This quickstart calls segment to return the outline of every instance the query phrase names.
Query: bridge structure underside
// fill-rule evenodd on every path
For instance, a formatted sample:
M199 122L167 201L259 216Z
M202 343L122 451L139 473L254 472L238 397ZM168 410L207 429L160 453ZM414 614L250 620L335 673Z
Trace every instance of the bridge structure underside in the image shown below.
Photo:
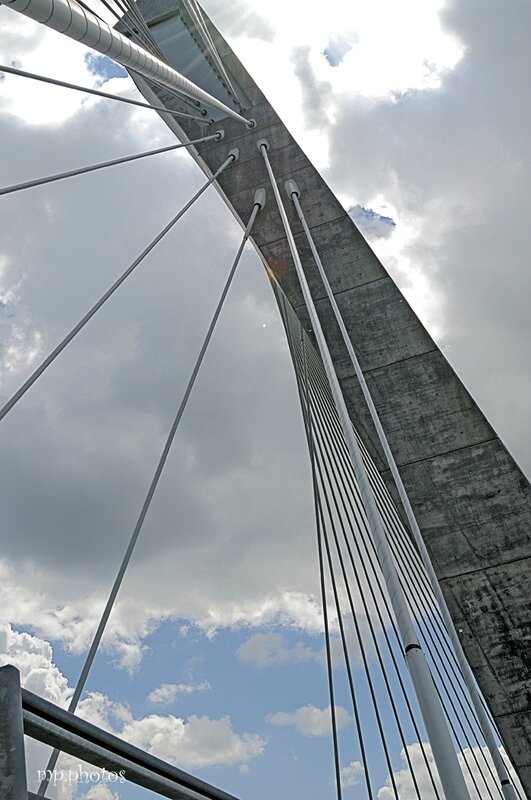
M206 174L212 175L232 147L239 148L239 161L217 179L217 188L236 218L245 226L256 188L268 188L268 177L258 142L265 137L269 146L268 154L282 192L284 181L294 178L300 190L306 219L358 357L465 652L494 717L512 761L529 796L531 792L531 522L528 481L349 216L206 14L203 20L219 54L225 74L211 57L188 7L177 0L142 0L137 4L167 62L221 100L257 122L252 130L218 112L201 122L161 115L180 140L187 141L224 128L225 138L189 149ZM399 509L403 509L361 390L297 214L291 203L286 202L286 209L352 421L362 437ZM251 237L262 260L274 274L306 330L312 330L282 223L274 202L268 202L259 216ZM143 95L172 109L190 110L174 94L131 73Z

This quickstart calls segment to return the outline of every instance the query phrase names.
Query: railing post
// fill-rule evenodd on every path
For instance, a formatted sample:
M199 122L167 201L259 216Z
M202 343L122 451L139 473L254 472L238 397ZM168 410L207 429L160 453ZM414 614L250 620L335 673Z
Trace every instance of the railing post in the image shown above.
M0 668L0 795L3 800L28 800L25 758L21 691L19 671L13 665L7 665Z

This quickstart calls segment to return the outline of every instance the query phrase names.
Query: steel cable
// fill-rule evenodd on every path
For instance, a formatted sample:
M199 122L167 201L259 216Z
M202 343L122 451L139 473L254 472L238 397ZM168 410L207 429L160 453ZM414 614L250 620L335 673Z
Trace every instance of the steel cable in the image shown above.
M413 784L418 797L420 798L420 793L402 728L385 669L378 646L377 639L371 617L357 573L354 558L348 540L335 495L332 490L333 501L350 557L352 567L358 589L367 619L390 703L412 777ZM416 725L403 684L399 669L388 639L384 621L379 611L378 604L372 590L372 585L365 568L365 564L362 558L361 563L364 569L368 587L370 588L379 620L391 653L397 676L420 743L420 733ZM331 521L338 556L340 560L344 582L349 598L351 610L354 620L356 620L354 604L350 590L341 551L330 508L328 508L328 514ZM332 487L332 483L319 439L315 438L320 456L318 463L319 471L321 471L320 462L322 462L326 475L328 485ZM369 677L369 682L375 713L378 717L378 711L368 665L364 658L365 669ZM425 764L437 797L439 797L423 746L422 748ZM391 776L392 771L381 724L380 724L380 734ZM318 425L317 429L322 437L322 417L320 413L316 418ZM357 627L360 650L364 651L361 633ZM346 513L345 502L340 490L339 491L343 508ZM332 451L327 451L329 459L333 458ZM325 491L325 501L328 506L328 499ZM348 523L351 527L351 519L347 516ZM296 358L296 354L292 352L292 359ZM293 364L297 373L297 362ZM355 538L356 545L359 552L359 546ZM321 485L325 484L321 476ZM337 476L335 482L338 489Z
M0 189L0 196L17 192L28 188L32 188L53 182L114 166L146 158L153 155L157 155L198 144L214 140L219 140L223 138L223 131L218 131L215 134L186 142L164 147L134 155L119 158L80 168L9 186Z
M331 652L325 577L323 554L322 529L322 515L315 463L315 455L311 424L312 411L310 398L307 383L307 373L303 375L306 399L307 439L311 469L318 556L319 578L323 619L328 683L330 706L336 788L337 800L342 800L342 792L338 734L335 703L335 697L333 681L333 669Z
M342 618L338 609L338 621L340 626L342 645L346 664L354 716L356 731L363 767L365 783L369 800L373 797L365 742L359 713L357 697L348 655L347 647ZM308 414L303 392L302 382L300 371L297 367L295 348L291 329L287 316L285 302L281 305L279 301L279 307L283 321L294 368L299 397L307 439L310 435ZM322 508L321 510L321 521L322 519Z
M455 728L447 709L444 705L445 714L453 732L462 754L464 762L468 768L468 770L472 783L475 784L478 792L478 796L481 796L473 773L468 762L465 752L459 742ZM481 770L477 764L477 758L475 752L471 746L460 716L456 714L457 722L462 731L469 746L470 752L478 767L489 793L490 795L490 789L487 784ZM481 745L473 728L471 729L478 744L483 758L484 759L489 770L492 775L492 770ZM355 479L351 467L349 468L349 463L348 456L345 451L343 455L344 464L351 474L350 477L351 481L355 481ZM336 437L338 441L341 441L341 429L337 420L336 421ZM328 399L329 411L330 414L334 415L334 407L329 397ZM440 677L440 671L437 662L433 659L433 655L431 652L432 660ZM460 694L456 693L459 705L462 705L462 700ZM418 569L420 566L420 558L417 553L418 564L416 564ZM327 390L327 386L322 378L323 381L322 386ZM371 540L370 543L371 548L374 552L374 548ZM427 643L426 637L423 637L423 641ZM315 353L314 360L317 361L317 356ZM442 680L442 682L446 692L447 690ZM437 688L440 697L439 686ZM464 707L462 711L466 714ZM404 562L402 558L400 562ZM395 553L397 552L394 547ZM404 590L406 587L404 584Z
M186 407L225 301L246 243L249 237L258 212L265 202L265 192L260 197L256 194L250 217L241 242L225 283L211 320L175 417L167 438L132 534L108 598L85 660L72 697L68 707L68 712L75 712L120 588L164 468L182 417ZM53 770L57 761L60 751L54 748L45 771L45 776L38 789L38 796L44 796Z
M237 93L229 77L203 17L202 12L195 0L184 0L186 6L190 15L195 21L196 27L219 72L221 77L225 80L227 91L232 95L234 103L241 106Z
M350 360L361 389L382 449L408 522L409 527L442 616L472 702L475 708L476 715L496 770L500 791L509 800L516 800L505 766L498 751L492 728L485 713L475 680L463 650L439 583L401 476L364 375L334 295L300 203L300 191L294 180L287 180L286 189L294 204L309 245Z
M169 109L163 106L156 106L136 100L109 93L60 80L15 68L4 65L0 65L0 71L20 77L22 77L69 89L128 104L178 117L183 117L203 123L205 123L205 119L183 112Z
M29 377L0 410L0 420L2 420L53 362L57 357L115 292L134 271L144 259L155 247L181 218L192 205L223 171L227 167L236 159L236 155L232 152L210 179L204 184L192 198L172 219L123 273L61 341L33 372Z
M356 638L362 658L374 715L376 720L380 739L391 782L396 796L398 795L391 758L382 720L378 707L378 703L360 627L340 547L329 499L328 492L324 489L325 483L322 472L322 464L326 474L328 486L331 487L328 469L323 456L322 447L318 438L314 436L320 458L317 462L318 473L331 529L340 563L344 584L347 594L356 634ZM335 582L329 545L325 534L325 541L333 590L339 615L341 615ZM332 490L332 496L343 534L346 535L343 520L339 512L335 495ZM382 671L389 693L389 697L396 717L396 710L383 667ZM418 797L420 797L416 778L411 770L414 784ZM365 606L366 616L373 632L369 611ZM354 568L354 573L358 590L362 594L361 588ZM322 422L321 414L315 414L315 419L319 423L318 428ZM404 748L406 745L401 726L398 722ZM373 640L377 653L379 648L375 636ZM300 355L305 361L305 352ZM325 524L323 528L326 533L327 528Z

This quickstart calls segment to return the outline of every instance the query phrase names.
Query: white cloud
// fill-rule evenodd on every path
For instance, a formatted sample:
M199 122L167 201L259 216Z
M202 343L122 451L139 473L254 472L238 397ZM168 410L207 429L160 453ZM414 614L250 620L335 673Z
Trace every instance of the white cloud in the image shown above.
M468 748L464 748L464 756L459 754L458 759L464 774L471 800L481 800L490 792L497 796L498 792L497 784L485 767L480 748L476 746L472 751ZM436 797L424 763L421 746L416 743L408 746L409 755L417 780L421 797L426 800L430 800ZM406 753L402 750L400 756L405 768L395 772L394 776L401 800L415 800L418 796L412 780L410 771L406 764ZM394 800L395 794L388 777L385 786L380 788L377 796L379 800ZM424 746L429 763L433 766L434 762L430 745L425 743ZM482 795L478 796L468 769L465 764L465 757ZM442 788L437 774L435 774L435 780L440 794L442 794ZM513 781L518 780L512 768L510 774ZM473 753L482 768L481 773L474 759ZM483 748L483 753L489 758L487 748Z
M13 664L20 672L21 686L61 707L67 706L73 692L66 678L54 663L52 646L46 641L26 632L15 632L9 625L0 624L0 665ZM111 731L118 729L127 721L131 719L131 714L123 704L115 703L101 693L90 693L79 704L79 715L91 722ZM26 739L28 787L35 792L39 783L38 771L44 769L50 752L48 747L31 739ZM67 779L66 770L77 769L79 762L75 758L62 754L53 790L56 800L70 800L76 789L76 781ZM99 785L92 788L86 800L115 800L112 795L105 794L105 786ZM88 769L99 775L100 771L93 766L83 765Z
M100 596L81 597L67 604L57 605L53 595L45 591L36 591L32 584L35 579L34 569L30 568L22 574L15 574L5 561L0 561L0 602L4 618L22 627L29 627L45 638L57 642L67 651L77 654L85 652L93 638L105 600ZM117 604L104 637L102 647L115 659L116 665L129 671L134 671L142 659L145 649L142 641L156 626L162 615L156 608L148 609L143 604L129 603L125 605Z
M239 735L234 731L230 717L226 716L216 720L205 716L190 716L187 721L177 717L152 715L141 719L135 720L125 725L121 732L121 736L131 743L161 758L184 768L204 768L223 764L228 766L245 765L251 760L262 755L265 749L265 740L257 734L244 733Z
M79 702L77 714L89 722L97 726L113 732L119 731L123 724L128 724L133 718L131 713L127 705L114 701L109 697L101 692L94 691L87 693L86 697Z
M357 761L351 761L346 767L342 767L340 771L341 777L341 783L343 787L351 787L356 785L359 783L360 779L364 772L361 762Z
M188 695L197 692L211 690L211 684L205 681L196 684L164 684L150 692L148 696L149 701L156 704L169 704L175 701L179 694L183 694Z
M84 60L84 56L92 51L76 42L11 10L4 6L2 10L2 39L0 43L1 63L8 64L36 73L92 88L97 84L95 77ZM81 109L87 96L79 92L45 85L41 82L5 74L0 95L0 110L6 110L33 125L49 124L58 125ZM66 61L70 66L66 78L64 67Z
M204 630L207 636L211 637L215 635L218 629L225 627L262 627L273 624L301 629L311 633L322 632L322 616L320 607L315 596L296 591L281 591L277 590L257 599L245 601L230 601L222 605L210 606L206 614L202 615L197 621L197 626Z
M38 635L56 642L67 651L77 654L86 652L96 628L105 600L103 596L94 595L72 598L68 604L57 605L55 587L44 584L46 591L35 591L30 585L42 575L27 567L17 574L4 562L0 561L0 605L5 619L23 627L31 627ZM204 597L191 598L194 604L186 607L185 611L191 619L198 617L194 628L212 639L221 628L250 628L273 624L306 631L311 634L321 634L322 620L319 606L315 598L298 592L276 592L258 600L245 603L220 603L215 607ZM132 672L138 667L146 650L143 640L168 616L168 611L154 605L151 607L129 596L126 602L117 602L102 643L102 649L108 653L118 667ZM334 639L332 639L337 659L342 658Z
M280 632L255 633L237 649L237 656L241 662L250 665L261 667L267 667L314 662L326 668L326 650L324 645L317 650L300 641L291 646L287 645L285 636ZM334 635L329 638L333 666L337 668L344 665L344 652L340 637ZM358 653L350 652L351 663L358 663L360 657ZM372 654L373 648L369 646L367 651Z
M239 0L234 3L228 4L222 0L210 0L208 7L208 15L216 19L217 23L226 35L237 37L245 36L255 40L260 39L271 43L275 37L274 23L262 15L263 7L252 8L253 3L246 0ZM204 3L205 9L208 5Z
M141 269L33 388L2 425L2 441L11 479L4 515L11 591L4 587L5 614L75 653L83 652L93 634L188 375L241 232L215 193L207 193L189 213L192 221L178 228ZM312 529L306 448L291 365L269 285L256 255L246 252L185 417L108 627L103 646L123 666L133 671L143 656L142 640L163 619L191 620L210 636L221 627L278 623L320 630L313 551L304 547ZM3 298L15 287L13 315L3 321L18 350L4 367L1 393L6 400L26 376L36 344L47 353L174 212L205 180L186 154L182 153L35 190L4 199L6 234L2 267ZM140 116L124 107L92 100L57 126L42 122L38 129L6 113L3 139L13 157L2 162L5 184L74 166L172 142L172 137L157 116ZM205 249L203 236L194 225L206 219L215 243ZM274 542L279 557L271 573L270 548ZM180 592L174 593L176 562L180 564ZM29 221L24 236L15 235L21 219ZM274 370L278 386L266 379ZM23 488L32 485L30 503Z
M518 12L507 17L501 6L493 5L486 16L481 2L448 3L440 10L440 21L448 34L463 43L463 57L450 71L441 73L440 88L415 90L377 98L346 96L336 112L336 125L330 128L330 169L325 176L336 192L348 196L348 206L358 203L370 207L378 196L395 209L396 230L387 240L372 239L374 249L447 355L454 368L524 469L531 469L529 438L521 435L528 426L528 411L522 399L530 395L531 381L526 346L529 336L529 313L523 298L530 295L527 255L531 246L529 229L521 210L527 207L529 179L529 143L523 135L531 120L529 95L517 77L530 71L530 53L519 33L529 21L529 7L520 3ZM504 31L504 40L512 55L509 62L498 49L500 26Z
M4 346L5 358L4 366L6 370L16 373L22 373L27 372L28 368L35 364L38 358L41 361L43 353L43 338L41 333L36 330L30 331L18 325L12 325L9 338Z
M53 653L51 645L45 640L24 632L20 633L12 629L10 625L0 623L0 665L12 664L19 669L21 676L21 684L29 690L60 706L66 705L71 693L66 679L53 662Z
M79 796L79 800L119 800L120 796L119 792L113 792L108 785L99 783L93 786L85 793Z
M174 716L154 715L135 719L126 705L116 702L101 692L92 692L80 702L77 712L83 719L118 735L125 740L187 770L221 765L246 767L251 760L264 754L266 742L260 735L252 733L236 733L229 716L213 719L207 716L191 716L186 719ZM71 691L67 681L54 663L52 649L49 643L27 633L19 633L4 625L0 629L0 665L11 663L21 671L21 685L63 707L67 704ZM28 779L33 787L37 782L37 770L43 769L47 759L47 748L32 742L29 748ZM60 800L68 800L76 787L59 780L57 786L60 792ZM66 769L78 767L74 758L64 756ZM90 797L99 800L101 795L96 794ZM208 684L201 684L197 687L206 688ZM102 792L101 788L94 787L94 791ZM100 800L107 800L103 793Z
M415 0L409 4L407 12L391 0L377 0L369 4L346 4L341 0L332 0L327 5L327 13L323 16L321 4L298 1L286 4L279 0L273 0L268 5L268 18L275 27L275 48L279 53L278 61L282 62L283 50L310 43L315 54L313 58L321 73L328 76L337 89L355 91L367 94L382 94L392 90L433 85L441 71L455 65L463 49L454 36L442 26L437 13L443 5L442 0ZM249 52L244 60L251 73L268 92L270 86L278 96L281 91L274 64L269 64L270 72L268 77L258 55ZM331 68L323 55L330 39L339 36L354 45L338 66ZM237 50L245 44L245 31L232 30L225 15L224 28ZM222 25L219 0L205 0L205 9ZM263 13L263 6L256 0L251 0L250 6ZM257 68L263 74L263 82L254 74Z
M293 647L286 646L285 637L279 633L270 632L268 633L257 633L252 636L238 648L237 654L239 659L244 663L262 667L290 663L300 663L312 661L322 662L322 650L315 650L298 641Z
M331 735L331 719L330 706L320 709L310 704L291 712L276 712L267 715L266 721L277 727L294 727L301 736L316 737ZM335 706L336 723L339 730L349 726L351 722L351 718L348 712L341 706Z

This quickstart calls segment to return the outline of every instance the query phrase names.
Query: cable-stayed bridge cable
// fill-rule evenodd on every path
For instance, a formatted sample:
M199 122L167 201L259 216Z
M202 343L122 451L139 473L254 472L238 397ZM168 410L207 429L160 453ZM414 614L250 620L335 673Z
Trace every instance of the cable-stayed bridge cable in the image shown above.
M385 734L383 722L368 661L368 655L365 648L358 618L336 527L334 523L328 495L331 494L332 499L343 536L346 540L345 522L340 512L336 496L322 449L318 443L321 456L322 466L319 462L319 472L322 486L324 482L322 470L324 470L326 481L330 489L324 494L330 525L343 578L343 583L347 594L368 684L373 709L393 790L398 794L389 748ZM387 671L383 663L370 612L366 604L363 605L374 648L378 660L387 694L412 778L416 795L421 800L417 780L412 764L405 737L389 682ZM363 588L359 581L355 562L352 559L351 563L356 585L363 603ZM327 545L328 558L331 565L331 558L329 546Z
M114 166L146 158L153 155L157 155L198 144L214 140L219 140L223 138L223 131L219 131L215 134L186 142L168 146L161 148L92 165L40 178L11 186L0 188L0 196L43 185L53 182Z
M307 438L311 469L315 520L316 527L320 590L323 619L329 699L332 733L336 790L338 800L342 800L342 791L338 733L333 676L333 668L331 650L325 572L323 553L323 521L315 462L315 455L311 423L312 412L310 396L308 391L307 374L303 374L304 395L303 416L305 411Z
M353 710L357 737L359 745L363 769L363 776L369 800L373 795L364 734L359 711L359 706L348 655L346 640L342 618L338 613L338 621L340 626L342 645L345 660ZM273 286L281 312L289 348L292 358L305 429L308 443L310 434L307 404L304 393L300 362L295 349L294 338L288 317L285 298L278 286L274 282Z
M474 774L470 768L466 754L464 750L460 748L463 755L464 763L469 775L471 782L475 786L478 796L483 796L482 795L477 785ZM387 608L389 615L391 611L387 605L387 600L384 591L381 596ZM371 559L371 552L367 550L367 555L374 568L374 564L373 560L375 555L375 552ZM454 725L450 717L449 719L449 723L455 735ZM336 444L330 452L337 453L338 448ZM357 544L358 537L353 535L353 541ZM361 558L361 564L364 564L365 559ZM339 429L338 436L341 436L341 431ZM372 543L369 539L369 545L373 546ZM370 580L368 583L369 587L371 585ZM490 793L489 789L486 790ZM365 542L365 548L367 545ZM420 738L418 742L421 742ZM458 741L457 736L456 739ZM418 554L417 557L418 560Z
M231 93L236 104L241 106L237 93L230 79L205 22L200 8L194 0L182 0L201 37L216 67L225 81L227 90Z
M371 617L357 573L351 549L347 541L344 519L339 510L337 498L326 462L335 460L334 450L326 448L326 459L320 439L323 437L323 416L318 397L312 419L315 434L313 440L317 448L317 463L320 485L327 511L327 516L336 546L336 551L341 567L341 571L357 635L356 650L361 652L372 701L372 705L389 771L391 786L397 791L382 719L379 709L362 636L357 621L356 612L334 521L334 515L339 522L351 561L353 572L371 634L372 641L386 688L388 698L397 727L417 798L421 797L415 771L412 764L403 729L390 686ZM335 596L342 641L345 646L344 629L328 541L327 526L323 518L322 526L333 590ZM301 352L295 352L285 309L285 301L281 294L277 292L277 299L281 298L281 308L284 307L283 317L296 374L297 382L300 386L299 371L303 369ZM356 719L357 705L348 654L344 648L345 659L353 707ZM393 660L398 680L403 692L405 702L409 709L418 741L422 742L405 692L396 660ZM439 797L423 747L421 746L426 768L431 780L436 797ZM380 613L378 604L374 598L376 611L380 621L382 630L388 641L386 626ZM335 508L335 515L331 512L328 494L330 494ZM345 511L345 501L340 490L339 495ZM368 778L368 767L364 758L364 771ZM368 796L372 797L371 785L368 785ZM372 583L367 578L367 585L372 591ZM310 390L313 394L313 388L310 380ZM359 742L363 744L363 733ZM322 474L323 467L325 472L325 480ZM335 485L337 491L338 485L336 480ZM365 567L364 561L360 564Z
M406 533L395 506L383 486L382 480L376 468L367 455L366 449L358 435L358 441L368 468L379 502L386 502L386 508L391 510L392 517L393 529L399 532L401 544L393 548L398 558L402 558L402 551L404 547L414 556L408 563L413 565L418 575L422 576L424 591L428 593L434 611L440 616L431 587L426 575L422 570L418 554ZM339 442L342 434L337 416L335 422L337 442ZM328 399L328 407L330 415L335 413L331 395ZM324 374L321 379L321 391L329 390ZM348 461L345 450L344 463L345 468L351 472L354 480L351 466ZM458 666L455 655L447 643L447 651L451 656L456 666ZM395 542L393 530L390 529L391 543ZM444 630L438 621L440 629Z
M126 18L128 17L132 24L136 23L139 29L139 33L143 39L147 42L147 49L161 60L166 61L163 54L153 36L144 18L134 0L123 0L122 7L125 7L126 11Z
M157 79L166 85L172 86L237 120L249 128L253 128L256 123L252 120L248 120L191 81L183 75L108 25L91 12L86 11L73 0L2 0L2 4L75 40L101 53L127 68L135 69L144 77Z
M202 117L194 116L185 112L172 110L162 106L156 106L140 101L101 91L101 90L81 86L57 79L41 75L16 68L5 65L0 65L0 71L9 74L30 79L65 88L90 94L107 99L111 99L120 102L178 117L182 117L204 123L208 121Z
M326 372L362 496L371 532L375 539L379 561L385 576L386 583L403 641L404 653L413 681L444 790L448 800L466 800L470 798L446 723L440 701L434 690L433 680L424 654L418 640L404 595L399 582L392 555L369 481L365 469L358 444L354 435L346 406L308 285L268 155L269 144L263 139L257 143L264 160L299 281Z
M177 99L181 104L192 108L194 112L201 114L203 118L201 122L209 124L215 122L214 118L208 117L208 110L202 106L202 104L179 92L177 89L169 87L152 78L147 79L142 76L135 70L130 68L128 71L136 75L144 81L151 89L154 85ZM201 118L196 117L194 118L200 120ZM190 114L190 118L194 117Z
M486 741L494 761L502 789L506 800L517 800L512 784L508 783L509 777L498 750L489 722L485 713L476 688L476 684L463 650L436 575L408 496L381 422L338 306L328 280L321 260L305 218L300 201L300 189L293 180L287 180L286 189L294 204L316 264L353 367L369 410L370 414L405 511L407 519L436 598L460 665Z
M328 399L328 413L332 423L335 423L333 434L335 438L335 445L334 452L338 454L342 459L342 464L351 486L355 487L355 476L348 458L348 454L344 445L344 441L342 437L342 431L336 416L334 421L335 410L330 396ZM392 532L392 528L388 528L390 535L390 542L394 553L397 558L397 564L399 568L399 578L403 583L403 577L404 559L401 550L396 550L395 545L396 540ZM415 550L411 550L410 555L409 563L414 563L419 569L421 565L418 554ZM398 528L400 524L397 511L393 508L395 515L393 518L393 524ZM373 552L373 557L377 554L371 539L368 539L368 543ZM404 541L408 540L403 528L400 528ZM325 392L328 388L324 382L321 391ZM377 476L378 480L382 482L372 464L373 471ZM425 583L425 587L430 591L429 583ZM380 493L376 492L377 499L380 500ZM407 587L407 582L404 586L405 591ZM411 596L408 593L408 602ZM389 522L388 516L385 522ZM389 498L389 504L392 504ZM356 503L360 502L356 499ZM409 545L411 549L410 541Z
M229 153L227 158L213 175L172 219L102 296L41 363L30 376L0 410L0 421L4 418L7 414L18 402L56 358L133 272L145 258L174 226L203 193L226 168L238 158L238 152L236 148Z
M226 280L182 398L159 460L135 526L115 579L84 663L68 708L71 713L75 712L103 635L121 585L165 465L181 420L202 364L245 246L250 235L258 212L265 205L265 192L263 189L256 192L249 220L241 242ZM49 781L60 752L55 748L51 755L45 771L45 777L39 786L38 795L43 797L48 787Z
M336 414L335 418L335 444L333 453L343 453L343 467L348 475L352 486L354 485L355 478L342 437L342 431ZM468 705L470 701L467 698L466 692L456 690L454 684L452 684L455 690L455 694L458 703L466 719L480 749L481 755L493 777L491 766L485 758L485 754L478 739L475 730L470 721L466 712L466 708L463 705L463 697L466 701ZM400 529L403 537L403 541L407 541L412 557L409 562L415 564L418 570L422 566L420 560L418 553L412 549L412 545L407 536L399 520L398 514L395 508L393 507L395 515L393 519ZM471 782L477 786L475 777L469 765L466 751L460 746L461 751L465 766L467 768ZM331 396L328 396L328 414L332 416L335 415L335 410ZM450 726L454 733L457 742L460 743L453 722L445 707L445 712L447 716ZM321 387L320 391L329 394L329 388L323 375L321 378ZM383 485L381 479L374 466L369 460L371 467L372 473L377 476L377 480L383 490ZM461 719L461 715L456 715L457 723L462 730L466 732ZM424 575L426 591L431 592L431 588L428 581L427 576ZM408 601L410 598L410 594L407 590L408 588L407 583L402 586L408 597ZM475 752L470 748L471 754L479 769ZM403 558L400 558L397 562L400 569L403 567ZM370 546L373 550L375 557L376 553L372 540L368 540ZM386 495L390 508L392 505L390 498ZM426 647L429 647L423 635L423 641ZM423 630L423 623L421 618L419 625ZM401 583L403 580L402 571L400 571L400 575ZM384 603L388 603L384 594L383 594ZM501 793L499 784L496 789ZM396 557L397 555L394 546L393 548ZM316 363L316 356L314 356L314 362ZM391 541L393 544L394 540L391 536ZM371 558L370 552L367 557ZM322 368L320 361L318 365ZM486 790L490 793L488 786ZM440 675L440 670L436 670ZM312 387L316 384L313 382ZM356 538L353 539L356 543ZM446 692L446 686L444 688ZM479 789L477 789L479 795Z
M371 674L355 607L339 545L334 516L331 509L329 495L331 494L335 505L336 498L330 484L329 477L315 428L320 428L320 416L317 412L309 421L314 447L321 456L320 460L316 460L319 480L329 523L336 546L336 550L340 562L344 585L348 598L356 634L357 645L361 654L373 710L377 724L379 734L392 785L396 795L397 791L391 758L378 705L375 689ZM328 526L324 522L322 509L321 509L323 534L332 586L340 628L343 632L342 615L333 568L331 553L327 533ZM328 486L328 491L324 489L323 466L325 470ZM343 519L338 515L336 505L336 514L343 530ZM302 356L304 364L306 362L305 353L303 348ZM312 406L310 394L308 403ZM379 649L375 640L376 649ZM416 787L416 778L413 779Z
M120 9L123 14L119 14L110 4L107 0L99 0L101 3L117 21L122 23L133 37L139 40L139 31L135 31L128 21L122 16L128 13L126 9ZM76 0L77 3L86 11L91 13L104 23L106 21L100 12L91 7L85 0ZM150 44L147 40L143 39L140 43L149 50L150 48ZM119 3L115 4L120 8Z

